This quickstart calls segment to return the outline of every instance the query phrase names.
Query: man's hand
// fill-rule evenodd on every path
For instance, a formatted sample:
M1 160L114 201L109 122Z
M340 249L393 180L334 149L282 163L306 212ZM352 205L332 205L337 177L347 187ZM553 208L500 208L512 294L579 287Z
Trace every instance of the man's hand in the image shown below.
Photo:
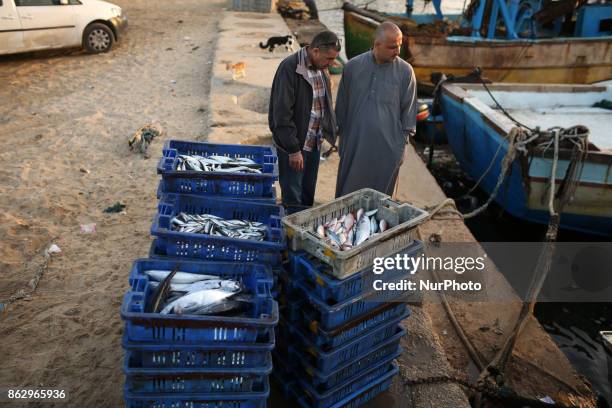
M289 167L296 172L302 172L304 168L304 164L302 152L301 151L295 153L289 154Z

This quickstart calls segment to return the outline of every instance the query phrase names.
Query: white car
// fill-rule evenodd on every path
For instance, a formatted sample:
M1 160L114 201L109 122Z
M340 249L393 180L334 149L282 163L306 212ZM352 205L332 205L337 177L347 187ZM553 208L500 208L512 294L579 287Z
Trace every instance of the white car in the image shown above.
M0 0L0 55L48 49L83 46L90 53L108 52L127 27L127 19L119 6L100 0Z

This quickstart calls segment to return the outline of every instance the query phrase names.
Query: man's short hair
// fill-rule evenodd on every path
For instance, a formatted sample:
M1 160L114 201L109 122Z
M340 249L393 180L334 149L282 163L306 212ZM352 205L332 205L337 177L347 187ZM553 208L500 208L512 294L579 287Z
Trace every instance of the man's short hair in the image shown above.
M310 45L311 48L317 48L324 52L331 50L336 50L334 51L341 52L341 47L340 42L336 34L330 31L322 31L315 36L312 41Z
M401 29L394 23L390 21L385 21L378 25L379 26L375 29L374 36L374 41L380 41L386 38L389 33L401 33Z

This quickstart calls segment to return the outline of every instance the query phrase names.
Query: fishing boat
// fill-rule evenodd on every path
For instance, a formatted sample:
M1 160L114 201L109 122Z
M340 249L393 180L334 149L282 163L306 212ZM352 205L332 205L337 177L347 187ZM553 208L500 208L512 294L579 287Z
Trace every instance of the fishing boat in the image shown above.
M465 13L444 16L440 10L440 0L433 0L437 14L396 14L382 13L361 8L349 3L343 3L346 55L351 58L372 48L374 30L382 21L389 20L395 22L402 30L404 34L401 56L412 64L421 90L432 90L431 74L438 72L460 76L470 73L478 66L487 78L494 82L543 83L569 83L590 84L612 78L612 3L588 4L583 0L562 0L551 2L536 0L487 0L473 1Z
M588 149L579 169L572 200L565 205L560 220L560 227L583 232L607 236L612 236L612 135L609 130L612 119L612 86L551 84L459 84L447 83L441 86L440 100L448 142L456 158L464 170L475 180L480 180L479 186L489 194L493 193L502 173L502 162L510 146L510 135L518 123L533 130L537 127L543 130L558 127L567 129L578 124L588 128ZM525 145L524 150L517 153L495 198L496 202L512 215L533 222L545 224L549 222L549 194L552 177L554 150L549 142L546 146ZM556 169L554 178L557 192L564 182L572 157L572 150L562 143L557 151Z

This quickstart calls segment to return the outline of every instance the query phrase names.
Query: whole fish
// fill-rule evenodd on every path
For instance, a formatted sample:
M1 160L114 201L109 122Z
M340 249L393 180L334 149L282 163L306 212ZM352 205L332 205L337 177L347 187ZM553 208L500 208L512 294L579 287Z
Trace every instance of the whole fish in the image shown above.
M342 244L340 237L334 232L332 230L328 230L327 233L328 235L331 239L332 243L335 243L336 245L336 246L340 247Z
M370 220L364 216L359 219L357 223L357 230L355 236L355 241L354 246L360 245L362 243L367 240L370 235Z
M172 279L171 284L189 284L200 281L211 279L218 279L218 276L202 274L196 274L185 272L179 272L181 271L175 273ZM158 281L162 281L172 272L168 270L148 270L144 273L152 279Z
M210 290L214 289L225 290L231 292L239 292L241 289L241 283L233 280L223 279L212 279L210 280L200 281L191 284L187 286L182 290L188 294L202 290ZM174 286L171 286L172 290L175 290Z
M362 217L364 214L364 210L363 208L359 208L356 214L356 221L359 221Z
M230 313L233 315L246 311L251 306L253 302L252 296L248 295L237 295L220 301L210 305L188 309L179 309L176 314L206 315L226 315Z
M381 219L379 223L379 228L381 233L387 230L388 228L388 224L386 220L382 219Z
M347 239L344 245L349 244L352 246L355 239L355 228L351 228L348 232L347 235Z
M319 225L317 228L316 232L321 238L325 238L325 227L323 225Z
M232 159L226 156L213 155L209 155L208 158L218 162L221 163L228 163L232 161Z
M345 218L344 223L344 225L347 231L351 229L353 226L355 222L355 219L352 213L348 213Z
M213 171L218 172L229 173L238 172L259 173L261 173L261 171L245 166L239 166L235 167L231 167L227 168L220 167L222 168L217 168Z
M262 241L265 239L267 232L267 227L264 223L245 220L226 220L219 217L206 214L187 214L182 212L171 219L171 226L173 230L181 232L193 233L197 233L243 239Z
M168 314L176 309L182 311L189 310L198 307L202 307L216 303L233 295L235 293L224 290L214 289L212 290L204 290L193 292L173 301L169 303L161 310L160 314Z
M342 251L351 249L362 243L372 237L384 232L389 226L386 220L382 219L379 221L375 218L379 208L367 211L363 208L359 208L354 212L349 211L338 218L334 218L322 224L317 225L314 229L318 237L333 247Z
M200 281L189 284L176 284L172 283L170 286L170 292L180 292L182 295L206 289L217 289L226 290L232 292L237 292L241 290L241 283L233 280L213 279L208 280ZM159 282L150 282L151 287L155 288L159 286Z
M370 219L370 234L373 234L377 232L378 228L378 224L375 218L373 217L371 218Z
M175 274L178 272L179 264L177 263L174 268L164 279L156 290L151 299L150 306L145 312L152 313L156 313L160 310L163 299L165 299L167 294L170 290L171 282Z
M330 229L335 229L335 228L337 225L337 220L335 217L334 219L325 224L325 228Z
M342 224L338 223L335 228L331 229L337 235L338 235L342 234L345 230L344 226Z
M262 173L262 166L249 158L237 157L231 157L215 155L206 156L194 155L179 155L177 169L179 171L234 172Z
M365 212L365 214L367 217L371 217L377 213L378 209L376 209L369 211Z

